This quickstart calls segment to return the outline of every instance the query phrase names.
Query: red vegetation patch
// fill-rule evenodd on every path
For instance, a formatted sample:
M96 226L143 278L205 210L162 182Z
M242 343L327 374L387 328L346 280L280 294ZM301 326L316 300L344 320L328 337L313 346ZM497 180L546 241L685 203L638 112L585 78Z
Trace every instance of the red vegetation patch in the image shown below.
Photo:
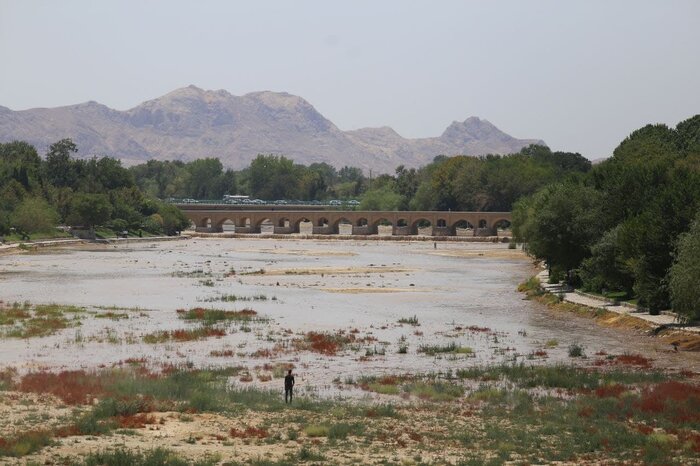
M137 414L126 416L118 416L115 418L119 427L124 428L144 428L148 424L156 424L157 422L156 418L152 415L144 413Z
M684 432L679 434L679 438L684 442L689 442L693 451L696 453L700 453L700 433L692 432Z
M310 331L306 333L303 340L295 340L294 344L297 349L303 350L307 350L326 355L334 355L346 345L352 343L358 343L376 341L376 338L369 336L362 338L357 338L354 333L347 334L343 331L339 331L334 334Z
M652 360L643 356L636 354L624 354L616 356L614 360L615 364L635 366L643 368L650 368Z
M232 428L229 433L231 437L236 438L260 438L260 439L268 437L268 432L264 429L252 427L248 427L243 430Z
M276 353L272 349L266 348L255 350L250 356L254 358L269 358L274 357Z
M226 331L222 329L205 327L205 328L190 330L185 330L181 329L170 332L172 339L180 342L185 341L190 341L213 336L217 337L221 337L226 335Z
M536 357L548 357L548 353L546 351L542 350L538 350L531 353Z
M230 350L213 350L208 354L213 357L231 357L235 355L234 351L229 349Z
M311 350L318 353L329 355L335 355L339 347L338 343L332 340L328 335L320 333L314 332L307 332L306 339L310 342Z
M387 375L389 376L384 376L377 380L377 384L378 383L382 385L396 385L402 381L402 378L398 376L392 375Z
M623 385L617 384L607 385L596 388L595 391L596 396L600 398L619 398L627 389Z
M593 407L591 406L583 406L578 412L579 417L583 417L587 418L591 416L593 413Z
M694 422L700 422L700 387L682 382L674 381L668 381L659 384L650 389L644 390L640 398L634 405L637 409L645 412L652 413L663 413L675 422L681 423Z
M647 435L651 434L654 430L654 428L645 424L638 424L633 427L637 430L637 431L645 435Z
M23 376L17 387L19 391L25 392L42 393L51 394L59 398L65 403L69 405L73 405L90 404L94 398L105 394L105 385L110 385L104 381L108 376L78 370L76 371L64 371L59 373L41 372L31 373Z

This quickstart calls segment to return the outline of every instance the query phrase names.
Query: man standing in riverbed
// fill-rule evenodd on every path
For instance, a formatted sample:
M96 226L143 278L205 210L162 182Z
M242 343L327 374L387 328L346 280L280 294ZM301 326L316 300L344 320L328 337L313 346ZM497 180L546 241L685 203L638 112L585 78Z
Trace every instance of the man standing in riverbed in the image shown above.
M292 370L290 369L285 377L284 383L285 385L285 403L291 403L293 395L293 388L295 384L295 379L292 374Z

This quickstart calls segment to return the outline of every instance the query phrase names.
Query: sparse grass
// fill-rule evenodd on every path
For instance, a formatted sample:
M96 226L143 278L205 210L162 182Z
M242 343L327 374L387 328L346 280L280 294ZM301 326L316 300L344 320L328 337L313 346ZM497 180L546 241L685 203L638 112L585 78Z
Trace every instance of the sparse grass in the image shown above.
M444 345L420 345L418 348L418 352L433 356L433 355L449 353L452 354L473 354L473 349L468 347L464 347L457 345L454 341Z
M246 309L235 311L212 309L198 307L187 310L181 309L177 310L178 318L185 320L194 320L203 322L206 325L212 325L219 322L226 321L241 321L248 322L254 320L259 320L257 312L251 309Z
M226 335L226 331L224 329L216 328L209 326L204 326L191 329L181 329L170 331L160 331L144 335L142 338L144 343L153 344L162 343L170 341L184 342L187 341L194 341L212 337L222 337Z
M329 433L330 429L328 425L320 424L313 424L307 426L303 429L304 433L309 437L327 437Z
M154 374L139 367L91 372L35 373L7 383L16 390L56 395L67 405L82 408L69 425L52 431L28 432L0 441L2 455L23 455L49 444L56 436L105 434L116 429L138 430L155 421L154 411L175 411L194 421L199 412L231 413L231 420L246 419L252 424L236 424L228 435L256 445L271 445L297 439L307 451L290 452L288 464L304 461L322 462L339 448L353 454L369 452L387 464L398 464L389 455L409 451L417 458L422 451L445 451L446 456L459 450L466 464L513 462L527 464L555 463L695 464L700 453L700 387L693 381L673 380L670 375L642 368L638 355L621 355L624 365L613 364L603 370L565 365L545 366L519 364L466 368L457 372L457 378L472 380L451 382L433 376L389 375L359 378L358 383L396 388L407 395L424 399L398 409L391 405L372 405L300 397L291 405L285 405L280 393L257 390L231 390L226 380L241 369L189 370L168 366ZM286 460L256 459L243 455L240 460L248 464L285 464ZM143 464L139 458L126 451L125 464ZM95 464L120 464L96 455ZM401 424L390 418L401 417ZM453 374L441 375L451 380Z
M526 281L522 283L518 286L518 292L524 292L529 297L538 296L544 293L544 290L542 289L540 280L536 276L532 276Z
M574 390L594 390L602 385L619 383L626 384L652 383L664 380L667 376L658 371L639 371L617 370L595 371L571 365L528 365L522 363L518 364L504 364L492 366L464 368L456 371L456 376L461 379L469 379L483 381L508 381L517 387L526 388L542 387L547 388L558 388Z
M234 302L241 301L245 302L254 301L267 301L268 297L264 294L260 294L251 296L241 296L233 294L224 294L222 295L208 298L203 301L208 302ZM271 299L276 300L276 298L274 297Z
M462 386L454 384L442 382L418 382L404 386L404 391L425 400L436 401L451 401L464 395L464 389Z
M10 306L0 304L0 326L5 328L0 329L0 336L15 338L24 338L41 337L51 335L60 330L80 324L76 315L85 312L85 308L70 305L48 304L40 304L32 306L29 302L23 303L14 303ZM68 318L67 314L73 314L73 318Z
M8 439L0 438L0 457L20 457L28 455L37 451L53 443L50 432L43 430L37 430L22 433Z
M83 461L77 464L77 466L124 466L128 465L133 466L211 466L219 462L218 456L192 462L184 459L174 452L163 448L158 448L144 452L128 450L119 446L116 450L105 450L88 454Z
M406 324L414 326L418 326L419 324L418 318L415 314L414 316L406 318L399 318L398 323L402 324Z
M93 317L102 319L119 320L127 319L129 318L129 314L125 313L118 313L110 311L107 312L94 314L96 315Z

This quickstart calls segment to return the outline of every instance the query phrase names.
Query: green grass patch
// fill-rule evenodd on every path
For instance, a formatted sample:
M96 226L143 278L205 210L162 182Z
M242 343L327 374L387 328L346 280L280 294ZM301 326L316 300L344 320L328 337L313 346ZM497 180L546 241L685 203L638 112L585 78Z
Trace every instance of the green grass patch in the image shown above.
M14 303L9 306L0 307L0 336L15 338L24 338L41 337L51 335L62 329L79 325L76 314L85 312L85 308L75 306L55 304L41 304L32 306L29 302L21 303ZM66 314L72 314L70 320Z
M464 388L458 385L444 382L419 382L403 386L404 391L425 400L436 401L451 401L464 395Z
M473 354L473 349L469 347L464 347L457 345L454 341L444 345L420 345L417 350L419 353L423 353L427 355L433 355L449 353L452 354Z
M177 310L178 318L185 320L193 320L202 322L206 325L210 325L226 321L241 321L248 322L261 320L258 316L257 312L251 309L246 309L235 311L215 309L211 309L198 307L187 310Z
M406 324L414 326L420 325L419 324L418 318L415 314L414 316L406 318L399 318L398 323L402 324Z

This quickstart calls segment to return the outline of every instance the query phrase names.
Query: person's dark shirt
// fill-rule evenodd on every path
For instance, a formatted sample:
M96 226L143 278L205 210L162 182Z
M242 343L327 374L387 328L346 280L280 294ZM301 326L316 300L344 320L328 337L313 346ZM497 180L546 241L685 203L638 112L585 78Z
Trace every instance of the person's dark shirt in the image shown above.
M294 386L295 382L294 376L292 375L286 375L285 378L285 389L290 389Z

